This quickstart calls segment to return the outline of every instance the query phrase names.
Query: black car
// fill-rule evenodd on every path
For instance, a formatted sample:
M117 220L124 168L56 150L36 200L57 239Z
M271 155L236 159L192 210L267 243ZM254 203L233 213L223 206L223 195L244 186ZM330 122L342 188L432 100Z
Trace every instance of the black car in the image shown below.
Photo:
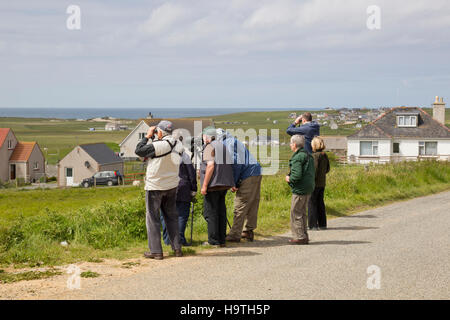
M82 181L81 186L87 188L91 186L98 185L105 185L109 186L118 185L123 181L123 177L120 173L119 171L100 171L102 172L98 172L91 177L87 178Z

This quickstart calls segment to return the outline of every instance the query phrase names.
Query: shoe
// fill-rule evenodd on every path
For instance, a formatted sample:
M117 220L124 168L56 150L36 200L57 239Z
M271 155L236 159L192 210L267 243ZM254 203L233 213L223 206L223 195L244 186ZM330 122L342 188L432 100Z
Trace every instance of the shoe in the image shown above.
M144 257L146 258L158 260L163 260L163 254L159 254L157 253L153 254L149 252L144 252Z
M314 231L316 231L321 230L317 227L310 227L309 230Z
M183 245L182 246L186 247L190 247L192 245L190 243L186 242L181 244Z
M182 250L180 249L176 250L175 251L175 257L182 257L183 255Z
M202 245L203 246L204 246L219 247L218 243L217 245L213 244L210 244L210 243L206 241L207 242L203 242Z
M288 241L290 244L297 245L306 245L310 242L309 241L306 237L306 239L291 239Z
M241 238L243 238L247 239L247 240L252 242L254 239L254 234L252 230L248 231L246 231L242 232Z
M218 246L222 248L226 247L226 244L225 243L221 244Z
M328 228L326 227L319 227L318 230L325 230Z
M238 242L236 243L240 242L240 238L236 238L230 237L229 235L227 236L226 236L225 240L229 242Z

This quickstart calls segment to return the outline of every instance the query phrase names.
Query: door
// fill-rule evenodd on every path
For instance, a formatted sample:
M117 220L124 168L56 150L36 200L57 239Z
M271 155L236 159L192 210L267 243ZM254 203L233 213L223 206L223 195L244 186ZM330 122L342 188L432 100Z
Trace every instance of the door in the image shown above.
M10 180L15 180L16 178L16 164L11 164L10 167Z
M73 186L73 168L66 168L66 186Z

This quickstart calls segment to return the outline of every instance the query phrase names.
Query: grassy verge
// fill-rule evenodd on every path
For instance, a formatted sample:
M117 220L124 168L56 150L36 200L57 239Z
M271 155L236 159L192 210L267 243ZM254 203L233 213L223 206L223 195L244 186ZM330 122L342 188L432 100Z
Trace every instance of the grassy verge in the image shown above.
M53 270L41 271L30 271L24 272L10 273L0 270L0 284L3 283L11 283L26 280L30 280L43 279L51 277L62 274L62 272Z
M69 210L49 209L40 214L26 216L22 215L6 224L0 225L0 265L30 266L55 265L80 261L98 261L103 258L131 258L141 254L146 248L145 209L142 191L135 189L132 199L112 201L85 207L91 202L86 199L81 208L73 208ZM450 189L450 163L429 161L382 165L334 167L328 176L328 182L325 194L328 215L332 217L344 216L357 211L391 202L425 195ZM266 236L286 231L289 225L290 189L284 181L284 175L263 177L257 234ZM195 205L194 226L194 246L186 249L186 253L194 253L199 247L200 243L207 239L207 227L202 215L202 199L199 194ZM232 222L232 211L234 195L230 192L227 197L228 219ZM60 241L67 241L69 246L61 246ZM191 230L188 224L186 236ZM164 251L169 251L169 247L164 247Z
M116 202L119 200L125 200L134 199L140 194L140 189L136 187L125 187L127 188L118 187L108 188L102 187L96 188L80 188L58 189L44 190L40 189L36 190L19 189L6 189L0 190L0 224L8 223L17 219L21 215L26 216L40 215L45 214L49 211L55 211L59 213L68 212L79 209L83 207L91 207L100 205L105 202Z

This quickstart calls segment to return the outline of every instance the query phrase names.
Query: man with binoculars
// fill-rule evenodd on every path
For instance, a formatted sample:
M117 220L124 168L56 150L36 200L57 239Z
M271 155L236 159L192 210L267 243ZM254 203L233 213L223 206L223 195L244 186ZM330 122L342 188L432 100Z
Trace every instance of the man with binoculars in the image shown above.
M136 155L149 159L148 160L147 170L145 180L146 202L146 222L149 246L150 252L145 252L144 256L152 259L163 260L163 253L161 243L161 233L160 208L162 210L170 241L176 257L181 257L182 253L178 223L178 215L176 205L177 188L179 183L179 170L181 159L184 149L181 142L172 136L173 124L169 121L163 120L156 126L150 127L146 135L138 144L135 151Z

